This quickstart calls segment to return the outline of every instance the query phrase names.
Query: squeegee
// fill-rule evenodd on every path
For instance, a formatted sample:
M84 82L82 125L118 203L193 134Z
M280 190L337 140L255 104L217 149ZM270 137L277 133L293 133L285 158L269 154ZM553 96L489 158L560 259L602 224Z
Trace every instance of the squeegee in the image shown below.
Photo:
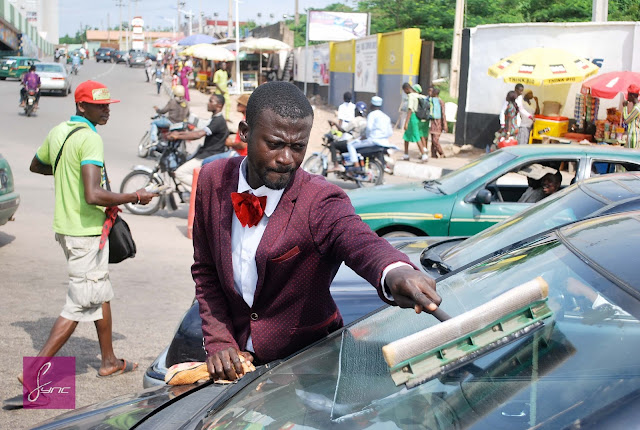
M554 314L547 304L548 284L540 276L528 282L513 288L483 305L457 316L447 319L439 324L388 344L382 347L383 356L389 367L392 378L396 385L406 384L408 388L424 383L444 373L470 362L496 348L516 340L523 335L538 329L544 325L544 320ZM441 313L435 316L440 318Z

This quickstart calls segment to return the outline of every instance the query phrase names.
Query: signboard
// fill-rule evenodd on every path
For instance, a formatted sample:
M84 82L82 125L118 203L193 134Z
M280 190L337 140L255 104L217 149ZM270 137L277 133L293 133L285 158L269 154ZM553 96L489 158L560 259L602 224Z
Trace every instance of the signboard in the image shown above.
M144 22L141 17L134 17L131 22L133 32L131 45L132 49L137 50L144 50L144 37L143 30Z
M309 40L316 41L341 41L360 38L368 35L368 13L352 13L321 11L308 11L308 18L309 19L308 26Z
M329 63L330 53L328 44L318 46L314 46L312 52L313 63L312 66L312 82L324 86L329 85Z
M378 45L378 36L376 35L356 40L355 45L355 58L356 64L355 68L354 89L357 92L362 92L377 93L377 69L378 59L377 55Z

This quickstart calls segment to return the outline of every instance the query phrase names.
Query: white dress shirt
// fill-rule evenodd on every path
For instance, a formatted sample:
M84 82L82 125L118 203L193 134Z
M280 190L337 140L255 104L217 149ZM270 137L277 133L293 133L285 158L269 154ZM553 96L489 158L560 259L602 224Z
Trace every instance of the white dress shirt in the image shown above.
M253 304L258 277L257 267L255 259L256 252L267 225L269 218L275 210L285 189L273 190L263 185L254 191L246 181L246 166L247 162L246 157L241 164L237 192L241 193L248 191L256 196L266 196L267 200L263 217L255 227L243 227L235 214L232 219L231 236L232 258L234 286L236 290L243 298L250 308ZM249 335L246 350L254 352L251 335Z
M370 112L367 116L367 120L366 135L368 140L383 147L390 147L388 138L392 136L393 132L390 117L378 109Z
M285 190L273 190L263 185L254 191L246 180L246 168L247 162L246 158L241 162L237 191L240 193L248 191L255 196L266 196L267 200L263 216L258 225L251 227L243 227L234 211L231 229L231 245L234 287L250 308L253 304L258 277L257 266L255 259L256 252L267 226L269 219L275 210ZM403 262L396 262L386 267L383 272L381 283L383 287L388 271L405 265L411 267ZM250 333L247 343L246 350L255 353ZM387 299L394 301L385 285L383 291Z

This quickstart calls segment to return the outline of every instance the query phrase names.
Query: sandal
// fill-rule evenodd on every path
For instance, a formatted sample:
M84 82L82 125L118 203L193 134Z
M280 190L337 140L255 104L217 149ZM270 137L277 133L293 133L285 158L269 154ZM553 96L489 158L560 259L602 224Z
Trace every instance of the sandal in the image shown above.
M122 368L111 373L107 375L102 375L98 373L96 375L97 377L102 378L107 378L116 376L120 375L134 371L138 367L138 363L131 363L124 359L121 359L123 363L123 367Z

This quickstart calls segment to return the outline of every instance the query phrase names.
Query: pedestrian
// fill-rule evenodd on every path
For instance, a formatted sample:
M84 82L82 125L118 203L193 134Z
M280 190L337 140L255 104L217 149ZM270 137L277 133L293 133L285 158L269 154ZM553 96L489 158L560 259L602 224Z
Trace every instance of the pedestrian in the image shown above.
M209 156L202 161L202 165L204 165L221 158L227 158L237 156L247 156L246 142L242 141L239 133L235 132L228 136L225 142L226 146L230 148L228 151ZM249 98L249 94L241 94L237 100L237 112L242 113L242 121L246 121L246 108Z
M404 145L404 160L409 160L409 143L416 143L418 147L422 161L427 161L428 157L425 146L423 144L423 138L421 130L420 120L415 113L418 109L420 99L423 98L409 83L405 82L402 87L403 92L407 95L407 114L404 126L405 131L403 135Z
M240 358L259 364L286 357L343 326L342 318L329 290L330 283L343 261L371 283L385 302L420 311L434 312L441 300L435 291L435 281L415 268L407 257L373 232L355 213L349 198L339 187L328 182L321 176L312 175L299 168L306 152L314 114L309 101L295 85L274 80L259 86L250 97L247 108L247 120L240 123L239 131L242 140L247 142L248 155L215 161L201 168L197 190L193 231L194 259L192 270L201 315L208 370L213 379L235 380L243 373Z
M393 132L390 118L381 109L384 100L378 96L372 96L370 103L370 112L367 116L367 125L365 135L361 139L366 142L359 143L356 147L361 147L372 143L381 146L388 148L395 148L395 146L390 144L388 139L392 136Z
M523 100L522 105L518 107L520 114L520 126L518 130L517 139L519 145L525 145L529 143L530 136L536 115L540 114L538 98L534 96L532 90L529 89L523 92ZM535 108L532 104L532 100L535 101Z
M70 337L80 321L93 321L97 330L101 362L97 376L117 375L135 370L137 363L115 357L112 342L112 321L110 303L114 295L108 269L109 252L108 239L101 248L101 236L105 219L104 207L112 207L127 203L148 204L156 194L148 192L143 188L131 193L114 193L101 187L105 180L103 149L103 142L96 130L96 125L105 125L109 118L110 104L120 101L111 99L109 91L103 84L93 81L86 81L77 86L75 93L76 113L67 121L61 123L51 130L31 162L30 170L36 173L54 176L55 204L53 227L56 239L62 248L66 258L69 280L66 302L38 356L43 357L53 357Z
M208 126L203 129L197 129L192 131L178 132L172 132L166 137L170 140L195 140L204 137L204 143L196 152L194 156L176 169L175 176L186 190L190 193L192 188L193 174L194 169L201 166L204 159L213 155L223 153L227 151L226 140L229 135L229 132L226 121L222 115L222 109L224 108L225 100L223 96L219 94L213 94L209 99L207 107L208 111L212 113L212 118ZM185 201L187 196L181 196Z
M497 145L499 141L503 139L508 140L517 137L519 121L519 109L516 103L517 95L516 91L509 91L507 95L499 116L500 124L500 129L496 134L494 141L494 145ZM487 153L491 149L487 146Z
M163 68L161 62L157 62L154 74L155 76L155 81L157 88L157 93L159 96L162 85L164 73Z
M630 85L628 89L627 100L623 102L623 120L627 126L627 148L640 149L640 104L638 98L639 98L640 88L636 85Z
M448 128L445 112L445 108L443 100L439 97L440 89L435 87L430 87L430 94L431 118L429 126L429 133L431 137L431 156L434 158L445 158L444 152L439 142L442 131L446 132Z
M145 72L146 82L150 82L151 72L151 70L153 63L149 56L146 56L144 67Z
M226 107L224 116L228 121L230 112L229 97L228 77L229 77L227 70L227 62L222 62L219 69L214 73L213 80L213 84L215 88L214 93L222 95L224 98Z
M192 69L188 66L187 65L183 65L180 70L180 81L185 90L185 100L190 101L189 90L189 79L190 73Z
M343 102L338 108L338 115L337 113L338 124L337 122L338 127L344 128L350 121L354 119L355 115L355 105L352 101L352 96L351 92L345 92L343 95Z

